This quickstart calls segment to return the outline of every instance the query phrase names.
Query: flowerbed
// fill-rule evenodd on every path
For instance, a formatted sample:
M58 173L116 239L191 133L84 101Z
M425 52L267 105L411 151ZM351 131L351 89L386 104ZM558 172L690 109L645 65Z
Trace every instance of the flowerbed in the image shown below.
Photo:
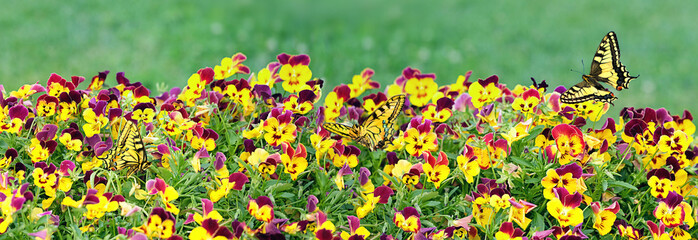
M454 84L438 86L433 75L409 67L381 93L379 84L371 79L373 72L370 68L353 77L351 82L328 90L322 80L312 78L309 56L282 54L255 75L243 64L247 57L241 54L223 60L214 68L203 68L189 78L186 88L173 88L157 96L138 82L132 83L123 73L116 74L116 85L107 88L108 70L85 82L85 78L75 76L67 80L53 73L46 82L25 86L8 94L3 88L0 106L1 150L6 153L0 161L0 238L284 239L284 238L353 239L689 239L698 233L695 227L697 147L694 145L692 115L672 116L665 109L624 109L613 117L604 117L609 104L589 102L574 105L560 104L560 95L565 87L550 88L545 83L509 88L495 76L470 82L470 72L458 77ZM391 96L405 94L408 100L394 123L382 122L386 129L395 128L384 149L373 151L346 138L338 137L322 127L324 122L359 123ZM116 169L105 155L118 148L120 129L115 124L122 118L135 123L146 147L145 171ZM135 166L116 163L116 166L130 169Z

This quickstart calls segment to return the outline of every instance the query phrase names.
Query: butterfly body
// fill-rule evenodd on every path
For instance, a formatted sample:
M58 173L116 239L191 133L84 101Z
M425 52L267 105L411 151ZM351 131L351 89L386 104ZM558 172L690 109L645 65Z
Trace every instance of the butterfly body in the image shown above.
M583 80L563 93L560 99L562 103L579 103L593 100L598 101L611 103L618 98L600 83L605 83L620 91L627 88L631 80L637 78L637 76L631 76L624 65L620 61L620 52L616 34L611 30L602 40L594 56L591 66L590 74L582 76Z
M123 118L118 120L119 124L117 129L119 134L115 143L107 152L98 158L106 163L109 169L114 170L120 170L128 167L127 176L129 176L135 172L147 169L150 165L146 158L146 150L139 129L134 123Z
M394 121L402 110L406 99L405 95L395 95L379 106L361 123L350 126L337 123L326 123L322 126L329 131L344 137L349 138L368 148L372 151L383 148L387 142L389 142L394 132Z

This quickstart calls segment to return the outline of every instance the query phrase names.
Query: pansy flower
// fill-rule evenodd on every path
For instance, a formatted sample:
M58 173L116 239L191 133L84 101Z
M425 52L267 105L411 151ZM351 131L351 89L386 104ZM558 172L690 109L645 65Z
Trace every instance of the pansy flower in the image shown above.
M605 209L601 209L601 206L599 202L594 202L590 205L594 213L595 219L593 227L598 230L600 235L604 235L608 234L611 230L615 222L617 216L616 215L620 210L620 206L616 200L615 202Z
M531 88L524 92L521 97L517 97L513 102L512 107L515 111L519 111L525 114L531 114L535 111L535 107L541 102L541 97L540 92L536 89Z
M550 200L547 204L547 208L548 212L552 216L557 219L561 227L571 226L575 226L583 222L583 211L579 207L580 204L583 198L581 194L579 193L570 194L565 188L554 188L555 197Z
M359 148L355 146L351 145L345 145L340 141L336 141L332 146L327 152L327 156L331 159L334 166L337 167L342 167L347 164L351 169L357 166L359 162L358 156L359 156L361 152Z
M348 85L351 90L350 98L356 98L360 96L364 92L367 90L372 89L380 88L380 83L372 80L371 77L375 74L374 70L369 68L365 68L360 75L354 75L352 79L352 83Z
M321 126L318 125L317 132L311 135L310 140L312 146L315 150L315 156L318 161L323 158L326 152L335 144L336 140L330 138L330 132L325 129Z
M437 104L430 103L426 107L422 109L422 114L425 118L433 121L442 123L449 119L452 115L452 111L451 109L454 103L452 99L445 97L443 97L437 100Z
M456 92L460 95L467 92L469 87L469 86L473 83L468 81L471 75L472 75L472 71L468 71L463 75L459 75L457 78L455 83L450 85L448 90Z
M691 226L695 223L692 207L687 203L683 201L683 197L674 191L670 191L667 196L660 201L658 206L654 209L653 214L656 218L660 220L666 226L671 228L676 227L685 223Z
M642 233L642 229L638 229L629 224L625 221L621 219L622 220L618 220L613 224L617 227L619 235L623 237L627 237L629 239L636 240L640 240L643 234Z
M157 194L160 196L163 203L166 207L166 210L175 214L179 214L179 210L177 207L172 201L176 200L179 196L179 193L173 188L175 187L170 186L161 179L157 178L155 179L151 179L146 182L146 187L148 194L153 195Z
M400 86L403 86L404 92L408 94L410 103L418 107L424 106L431 100L433 96L438 90L438 85L435 81L436 75L432 73L428 74L422 74L420 70L408 67L403 70L402 75L395 80L396 84Z
M523 200L518 200L518 201L513 198L509 198L509 203L510 201L511 207L509 212L508 221L510 222L514 222L525 230L532 220L526 217L526 214L530 212L532 209L537 207L537 205L528 202Z
M146 223L141 227L133 229L135 230L144 233L150 238L162 238L164 239L172 237L175 231L174 227L175 227L176 220L175 216L168 212L164 209L159 207L155 207L151 212Z
M96 134L100 133L100 130L108 124L109 120L106 116L105 112L105 108L107 103L103 101L98 101L95 108L88 108L83 111L83 118L86 122L83 128L86 137L90 138Z
M191 145L194 149L198 149L205 148L208 152L213 151L216 147L216 141L219 137L218 133L211 129L205 129L201 127L197 126L191 130L192 135L191 140Z
M309 111L313 109L313 101L315 98L315 94L310 90L302 90L298 95L292 94L283 101L284 110L289 110L294 113L301 114L305 114L309 112Z
M417 233L421 228L421 221L419 212L415 208L411 207L405 207L401 212L396 209L393 217L393 221L397 227L401 229L406 232Z
M277 146L284 142L289 143L294 142L296 135L296 126L291 123L292 117L292 111L284 111L278 108L274 108L271 112L268 118L264 121L263 126L264 134L264 138L269 145L273 146Z
M13 148L8 148L5 152L4 157L0 159L0 169L5 169L10 166L11 163L12 165L13 160L17 158L18 154L17 150Z
M260 196L256 199L250 199L247 208L248 212L258 220L268 223L274 218L274 213L273 204L269 198L265 196Z
M405 144L405 149L410 155L415 156L420 156L423 152L428 151L436 151L438 142L436 134L432 130L431 120L426 119L421 125L417 119L412 119L411 124L412 128L408 129L403 135Z
M78 104L82 102L82 96L76 91L71 91L69 92L64 92L60 93L59 98L59 103L58 110L59 120L64 121L75 118L75 116L78 112Z
M346 113L346 111L343 107L344 103L349 100L349 93L350 91L348 85L341 85L334 88L334 90L328 94L325 98L325 102L324 119L327 122L333 122L340 116Z
M250 78L250 85L254 87L256 85L266 85L271 88L273 88L275 82L280 79L278 73L278 71L281 66L280 62L274 62L267 64L267 66L259 71L257 75Z
M652 221L649 220L645 223L647 223L649 229L651 234L652 234L653 239L658 240L670 240L671 236L667 233L665 229L667 226L664 224L660 222L659 225L658 225Z
M560 164L564 165L568 163L577 157L582 154L585 148L585 143L581 131L576 127L571 125L565 124L561 124L552 129L551 133L555 140L557 147L558 152L560 155Z
M341 237L345 240L349 239L354 236L361 236L362 239L366 239L370 236L370 232L364 227L360 225L360 220L358 217L354 216L348 216L348 222L350 231L349 232L343 231L341 233Z
M156 112L155 105L149 102L145 103L139 103L135 105L131 114L132 119L140 122L151 123L154 119L156 115Z
M572 164L560 167L561 168L547 170L546 175L541 181L541 185L545 188L544 192L544 197L547 199L552 199L555 197L553 189L563 187L569 192L577 192L580 185L578 181L584 181L581 178L583 173L581 167L575 163Z
M69 150L75 151L79 151L82 149L83 139L84 138L82 134L77 129L73 128L68 128L63 130L61 136L59 137L59 141Z
M282 64L279 73L279 78L283 81L282 86L284 90L291 93L295 93L299 92L304 89L308 81L312 79L312 72L308 66L310 62L310 59L308 55L290 55L283 53L277 56L277 60Z
M434 183L435 187L438 189L440 185L448 176L450 172L448 157L447 157L445 152L441 151L438 155L438 159L432 156L430 152L424 152L422 155L426 163L422 165L423 170L427 177L427 181Z
M657 198L666 198L668 194L674 190L673 182L670 180L671 174L667 170L663 168L653 169L647 173L647 183L651 189L651 195Z
M37 100L37 104L36 109L38 117L39 116L44 116L48 117L52 116L56 114L58 108L59 100L57 97L51 96L47 94L45 94L40 96Z
M235 74L241 73L242 74L250 74L250 69L246 66L242 64L247 58L243 53L237 53L231 57L226 57L221 60L221 65L216 65L213 69L215 73L214 77L216 80L225 79Z
M475 108L479 108L488 103L492 102L497 98L501 97L502 91L497 87L499 79L497 75L493 75L483 80L479 78L477 82L473 82L468 89L468 93L472 98L472 103Z
M76 85L72 82L69 82L59 75L54 73L52 73L49 78L47 82L47 94L54 97L58 97L61 93L70 91L75 90Z
M110 71L106 70L102 72L98 72L98 75L93 76L89 85L86 90L97 91L99 91L102 87L105 81L107 76Z
M219 225L219 221L210 218L203 220L200 227L194 228L189 234L189 239L203 240L224 239L233 239L233 233L225 226Z
M518 228L514 228L514 227L512 222L504 222L500 227L498 232L494 235L497 240L510 240L520 239L524 236L524 232L520 229Z
M19 99L26 99L32 95L41 92L45 92L46 90L44 87L37 83L37 84L28 85L24 85L21 87L16 91L9 92L11 97L15 97Z
M305 146L302 144L300 142L295 150L287 143L282 143L282 147L285 153L281 155L281 161L284 165L285 169L284 172L290 174L293 181L295 181L300 173L302 173L308 167L308 163L306 159L307 155Z
M11 134L16 134L20 132L25 123L25 119L29 116L29 110L25 106L21 105L16 105L9 108L0 109L0 132L7 132ZM7 110L7 114L5 114L5 110Z

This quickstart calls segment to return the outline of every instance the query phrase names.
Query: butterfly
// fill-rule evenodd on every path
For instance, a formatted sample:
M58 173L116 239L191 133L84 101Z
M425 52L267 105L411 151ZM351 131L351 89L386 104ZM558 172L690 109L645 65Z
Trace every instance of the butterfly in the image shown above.
M395 95L384 102L379 106L360 124L356 124L352 126L336 123L326 123L322 126L329 131L344 137L350 138L373 151L377 149L382 149L386 143L390 141L394 132L394 123L396 118L402 110L406 99L405 95Z
M602 40L592 60L590 74L582 76L583 81L572 87L562 94L560 98L561 102L570 104L575 103L580 103L592 100L611 103L618 98L599 83L602 82L610 85L618 91L628 88L629 82L639 76L631 76L624 65L620 61L620 54L618 41L615 33L611 30Z
M106 152L101 156L97 158L105 162L109 169L114 170L120 170L128 167L127 176L129 176L135 172L142 171L146 169L150 166L150 162L147 161L145 146L142 139L139 128L132 122L123 118L121 118L115 121L115 125L113 127L118 130L118 137L114 145Z

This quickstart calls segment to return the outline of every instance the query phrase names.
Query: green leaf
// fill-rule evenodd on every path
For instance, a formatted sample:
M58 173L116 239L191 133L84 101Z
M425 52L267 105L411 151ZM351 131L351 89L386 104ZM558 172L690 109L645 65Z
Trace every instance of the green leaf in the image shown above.
M533 168L533 165L532 165L530 160L527 160L520 157L512 156L510 158L512 162L520 166L523 166L529 168Z
M608 182L610 187L620 187L625 188L636 191L638 190L636 187L631 184L625 182L619 181L610 181Z

